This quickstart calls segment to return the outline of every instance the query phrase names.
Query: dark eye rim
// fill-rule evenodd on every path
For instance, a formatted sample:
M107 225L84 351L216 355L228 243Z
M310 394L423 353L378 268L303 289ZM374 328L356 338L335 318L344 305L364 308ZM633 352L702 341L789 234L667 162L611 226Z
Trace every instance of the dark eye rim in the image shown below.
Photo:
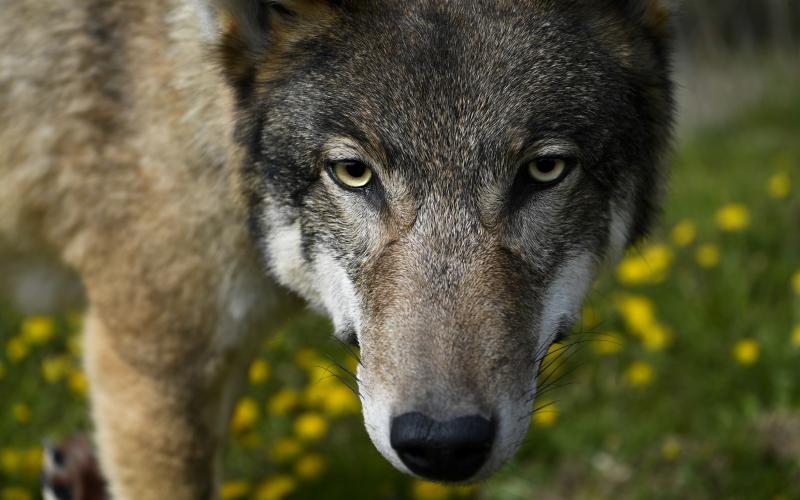
M561 183L575 170L582 165L581 159L577 155L561 154L540 154L528 157L526 160L521 162L508 196L508 209L512 212L519 210L526 205L539 194L544 194ZM543 182L538 181L532 177L528 171L528 167L531 161L541 160L542 159L560 159L566 161L566 167L561 175L557 178L551 181Z
M339 159L335 160L325 160L325 169L329 176L337 186L344 190L357 193L362 193L371 190L377 184L376 173L374 169L366 162L356 159ZM336 174L335 171L335 165L345 163L355 165L360 165L371 171L372 178L365 184L362 186L350 186L342 182Z
M563 155L539 155L525 160L520 168L519 177L527 180L526 184L538 191L549 189L560 183L570 175L576 168L580 166L580 159L575 156ZM547 161L545 160L558 161L560 160L565 162L565 166L564 170L560 176L553 180L544 182L536 180L529 174L528 170L530 163L540 161Z

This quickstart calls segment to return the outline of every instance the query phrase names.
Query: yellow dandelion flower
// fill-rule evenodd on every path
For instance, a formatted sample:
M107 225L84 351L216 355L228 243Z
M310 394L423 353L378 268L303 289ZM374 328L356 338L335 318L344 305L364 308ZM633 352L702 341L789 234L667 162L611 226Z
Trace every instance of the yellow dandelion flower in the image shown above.
M285 475L278 475L272 477L261 483L255 493L255 500L282 500L292 493L296 488L295 480L289 476Z
M559 414L557 406L552 402L541 402L537 403L539 409L534 412L532 416L532 420L533 424L542 427L552 427L557 421Z
M71 358L66 355L46 357L42 362L42 374L44 379L49 383L54 383L59 381L66 377L74 367Z
M4 487L0 492L0 499L5 500L32 500L33 497L29 491L23 488L19 487Z
M220 496L222 500L234 500L245 497L250 491L250 484L244 481L231 481L223 483L220 492Z
M88 381L84 373L79 370L72 370L69 374L67 380L67 384L71 391L75 394L79 396L85 396L88 391Z
M591 341L594 352L601 355L612 355L621 351L624 345L624 339L622 335L617 332L610 331L612 332L606 332L598 336Z
M29 345L23 337L13 337L6 343L6 351L8 359L13 363L17 363L27 356L29 349Z
M752 339L745 339L739 341L734 345L733 354L737 362L745 366L754 364L758 360L760 353L760 348L758 343Z
M286 415L294 409L300 403L300 396L298 392L292 389L287 388L279 391L270 399L267 405L268 413L272 415Z
M262 360L256 360L250 365L249 372L249 379L251 384L256 385L261 384L267 381L270 375L271 370L269 365L266 361Z
M450 496L450 488L441 484L419 480L415 480L412 486L412 495L415 500L447 500Z
M617 278L619 282L625 285L639 285L649 282L651 277L651 270L647 263L641 258L637 256L631 256L623 259L617 267Z
M671 336L667 329L662 326L663 325L653 323L641 331L641 335L642 341L646 349L652 351L659 351L665 348L669 342Z
M674 259L674 253L667 245L661 244L653 244L647 246L643 249L642 254L645 260L652 269L654 274L657 279L666 272L671 265Z
M257 402L250 398L243 398L236 404L230 424L230 427L233 432L240 432L252 428L256 423L259 417L259 408Z
M638 285L650 283L657 283L663 281L674 258L672 251L666 245L660 244L649 245L637 252L633 252L625 258L623 260L618 267L617 272L617 277L620 282L626 285Z
M800 324L798 324L798 325L794 327L792 334L791 341L793 346L797 348L800 348Z
M724 231L734 232L743 230L750 224L750 213L745 205L736 203L732 203L722 207L717 211L716 220L718 227Z
M320 454L312 453L300 458L296 463L294 467L295 474L302 479L311 480L318 479L323 473L326 467L325 459Z
M320 361L313 366L307 369L309 377L309 386L318 386L326 388L335 385L340 381L333 375L339 372L339 368L327 362Z
M344 364L348 370L352 373L357 373L359 364L359 359L354 356L359 353L355 353L353 356L349 356L344 362Z
M562 344L554 343L549 347L547 352L540 363L539 374L542 379L552 379L552 376L560 374L563 369L563 365L562 361L567 353L566 349Z
M359 414L361 409L359 398L348 388L343 385L338 385L329 389L323 402L323 408L326 414L333 417L342 416L348 414Z
M22 454L16 450L11 448L5 448L0 451L0 469L6 476L15 476L21 469L24 465L24 458Z
M295 365L303 369L309 370L314 368L321 364L325 363L315 350L308 348L304 348L297 352L294 358Z
M642 361L635 361L625 370L625 378L629 384L635 387L643 387L649 385L652 381L654 377L654 368L649 364Z
M329 381L325 382L314 382L312 381L305 389L303 393L303 401L306 406L314 408L317 408L323 405L328 393L332 386Z
M325 407L331 393L341 388L347 389L339 379L334 374L338 372L340 368L330 365L326 366L317 366L309 370L309 384L306 388L303 395L304 402L307 406L318 408Z
M44 344L53 338L55 330L55 324L52 318L39 316L26 319L22 324L21 335L29 344L35 345Z
M668 461L675 461L679 457L681 450L681 445L679 441L674 437L669 437L663 442L661 450L662 457Z
M23 467L26 473L30 477L34 477L41 473L42 467L43 450L39 447L31 447L23 451L22 456Z
M687 247L695 240L696 234L696 229L694 224L689 220L684 220L680 222L672 229L671 236L673 243L679 247Z
M800 270L798 270L793 276L791 281L793 290L795 294L800 295Z
M272 460L278 463L284 463L293 459L302 452L302 444L294 438L280 438L274 442L270 449L270 456Z
M305 413L297 418L294 423L294 430L296 435L303 441L316 441L322 438L327 433L328 427L328 423L321 415L314 413Z
M769 177L767 184L767 190L770 196L775 199L783 199L787 197L791 189L791 180L789 176L786 172L779 172Z
M23 403L17 403L12 406L12 414L15 420L20 423L26 423L30 421L32 415L29 406Z
M717 266L720 261L720 250L715 244L704 244L698 248L695 254L695 259L698 265L704 268L712 268Z
M628 329L637 334L646 329L655 323L655 308L653 303L648 297L633 295L625 295L617 298L615 302L617 308L624 320Z

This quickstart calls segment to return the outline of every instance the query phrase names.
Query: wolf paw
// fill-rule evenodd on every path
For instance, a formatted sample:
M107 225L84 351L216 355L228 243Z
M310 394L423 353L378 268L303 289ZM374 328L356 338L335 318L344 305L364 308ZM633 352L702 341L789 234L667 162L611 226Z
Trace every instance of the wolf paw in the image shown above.
M108 500L105 481L102 476L91 442L86 436L81 435L72 438L58 445L45 442L44 449L42 480L42 495L45 500Z

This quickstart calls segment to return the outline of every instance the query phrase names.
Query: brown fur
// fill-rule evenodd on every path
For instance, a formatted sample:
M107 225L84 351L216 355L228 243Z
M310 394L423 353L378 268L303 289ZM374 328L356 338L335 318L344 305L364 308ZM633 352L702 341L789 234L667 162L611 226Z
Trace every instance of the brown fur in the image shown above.
M81 274L90 304L85 340L85 362L91 382L92 404L104 472L111 478L114 498L137 499L196 499L213 497L216 453L224 436L228 409L224 405L248 351L241 348L255 325L278 320L259 314L281 294L264 276L256 261L228 163L235 163L238 152L229 143L232 114L229 94L206 54L193 5L174 2L97 0L89 2L5 2L2 18L15 20L0 29L0 179L0 236L5 256L20 250L53 255ZM243 305L231 304L236 294L255 302ZM231 307L243 307L236 318L229 317Z

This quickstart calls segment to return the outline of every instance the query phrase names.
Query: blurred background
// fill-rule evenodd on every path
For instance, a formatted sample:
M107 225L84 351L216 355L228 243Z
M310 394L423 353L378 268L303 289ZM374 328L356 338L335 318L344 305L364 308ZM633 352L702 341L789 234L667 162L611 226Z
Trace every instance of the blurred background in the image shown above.
M552 350L540 372L541 393L526 443L511 465L485 484L453 489L411 479L394 471L372 447L363 428L358 400L346 385L347 377L337 365L354 368L355 356L332 340L328 321L309 313L268 336L249 372L250 383L231 420L232 439L226 453L223 498L428 499L466 498L509 499L693 498L800 499L800 0L693 0L680 7L677 67L679 112L672 186L660 228L598 280L572 337ZM91 428L86 416L86 381L80 369L80 291L56 294L51 271L33 261L20 278L0 264L0 283L6 293L0 303L0 500L37 499L42 438L60 439ZM68 310L54 314L30 306L43 298Z

